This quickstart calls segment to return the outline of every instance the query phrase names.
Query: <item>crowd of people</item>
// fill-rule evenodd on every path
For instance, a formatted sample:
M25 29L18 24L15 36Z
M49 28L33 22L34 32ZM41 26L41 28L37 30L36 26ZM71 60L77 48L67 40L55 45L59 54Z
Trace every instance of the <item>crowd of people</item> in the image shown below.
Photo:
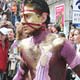
M2 8L1 6L0 19L0 80L71 80L75 79L76 75L77 75L78 79L77 77L78 80L80 76L80 29L74 28L70 29L69 35L67 38L66 35L62 32L61 31L60 27L58 24L52 25L54 24L50 23L50 14L49 7L46 1L44 0L24 0L22 1L22 5L18 5L16 1L17 0L13 0L12 5L11 7L7 7L4 11L3 7L5 7L5 4ZM14 6L19 6L22 8L18 8ZM7 6L10 4L8 2ZM0 2L1 5L3 3L1 2ZM9 11L6 10L8 9ZM75 75L74 77L72 76ZM6 2L5 3L6 5Z

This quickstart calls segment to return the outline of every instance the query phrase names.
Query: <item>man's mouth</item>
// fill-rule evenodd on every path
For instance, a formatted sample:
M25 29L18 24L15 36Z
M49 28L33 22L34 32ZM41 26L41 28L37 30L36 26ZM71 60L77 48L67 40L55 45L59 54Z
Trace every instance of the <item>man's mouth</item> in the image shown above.
M40 27L41 25L40 24L30 23L21 23L25 26L23 27L29 27L35 30L39 29L34 26L36 26Z
M39 29L32 26L44 27L45 27L45 24L41 24L31 23L21 23L25 26L23 27L27 27L27 26L32 28L32 29L36 30Z

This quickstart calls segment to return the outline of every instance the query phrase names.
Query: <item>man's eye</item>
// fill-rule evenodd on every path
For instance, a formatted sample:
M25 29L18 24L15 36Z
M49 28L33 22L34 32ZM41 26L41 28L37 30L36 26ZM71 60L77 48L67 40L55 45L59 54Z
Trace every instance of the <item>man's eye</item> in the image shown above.
M30 15L26 15L24 16L28 18L29 16Z
M27 18L31 17L29 15L25 15L26 19Z

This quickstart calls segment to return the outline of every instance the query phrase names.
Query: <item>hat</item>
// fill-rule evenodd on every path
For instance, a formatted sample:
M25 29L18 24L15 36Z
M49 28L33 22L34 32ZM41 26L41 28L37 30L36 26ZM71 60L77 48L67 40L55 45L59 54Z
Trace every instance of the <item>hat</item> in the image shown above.
M0 28L0 32L5 35L9 34L8 33L8 29L4 27L2 28Z

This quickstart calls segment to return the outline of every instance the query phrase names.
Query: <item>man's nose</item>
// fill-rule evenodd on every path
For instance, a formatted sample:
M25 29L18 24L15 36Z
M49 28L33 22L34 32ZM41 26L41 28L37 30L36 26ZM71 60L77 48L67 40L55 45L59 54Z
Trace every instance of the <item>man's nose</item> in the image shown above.
M27 21L25 17L22 17L21 19L21 23L26 23Z

